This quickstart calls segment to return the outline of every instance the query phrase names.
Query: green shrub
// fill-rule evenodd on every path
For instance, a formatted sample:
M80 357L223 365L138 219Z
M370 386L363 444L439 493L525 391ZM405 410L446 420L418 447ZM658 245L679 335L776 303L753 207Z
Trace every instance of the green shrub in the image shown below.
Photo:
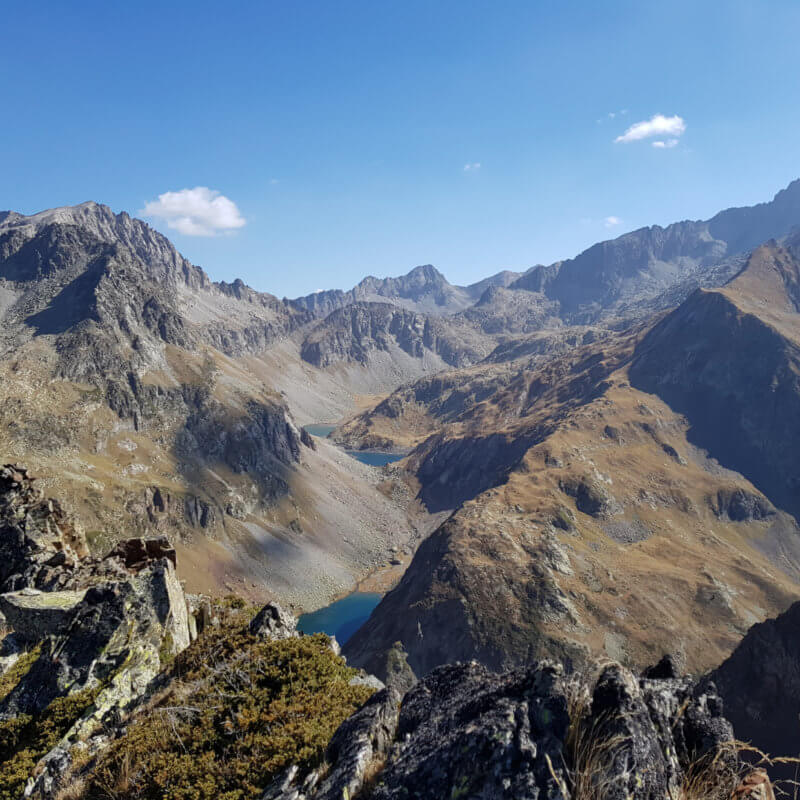
M16 661L0 678L0 701L4 700L14 688L27 673L39 656L41 649L41 645L37 645L35 648L25 653L20 654Z
M320 635L270 642L258 640L244 627L224 626L208 630L173 661L169 687L131 719L126 735L112 744L86 774L86 797L92 800L139 800L235 800L257 797L277 772L292 762L304 765L317 763L337 726L370 697L370 688L348 685L355 672L330 650L327 637ZM244 615L231 610L227 615L241 621Z
M99 688L85 690L53 700L44 711L37 715L22 715L0 722L0 800L19 800L27 780L39 760L56 745L83 713L91 706L100 690Z

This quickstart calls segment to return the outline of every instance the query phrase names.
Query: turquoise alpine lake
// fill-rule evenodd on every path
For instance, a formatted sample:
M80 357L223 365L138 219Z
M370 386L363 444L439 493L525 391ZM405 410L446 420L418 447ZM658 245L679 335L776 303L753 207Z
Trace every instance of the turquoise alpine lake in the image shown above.
M371 451L367 450L361 451L345 450L346 453L357 460L368 465L379 467L400 460L404 456L377 451ZM327 438L337 426L329 424L310 424L303 426L304 430L313 436L321 438Z
M348 449L347 454L359 461L372 466L382 466L400 460L404 456L375 451L349 451Z
M301 615L298 620L297 630L307 634L318 633L324 633L330 636L335 636L339 644L344 644L366 621L373 610L381 600L382 595L377 593L354 593L323 608L313 612Z

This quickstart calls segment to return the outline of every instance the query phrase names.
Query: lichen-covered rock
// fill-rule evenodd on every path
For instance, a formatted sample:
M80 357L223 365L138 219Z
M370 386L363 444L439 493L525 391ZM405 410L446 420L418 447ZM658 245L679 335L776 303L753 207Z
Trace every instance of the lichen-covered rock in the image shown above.
M28 588L0 595L0 609L5 617L6 623L18 636L29 643L36 642L48 636L62 632L69 622L77 605L83 600L86 591L66 591L46 592Z
M637 679L627 670L616 664L609 665L601 673L593 691L591 711L584 725L598 743L612 742L605 755L606 767L602 774L603 796L611 800L626 800L632 796L640 800L661 800L665 797L678 796L683 779L692 765L735 758L726 748L734 739L732 726L722 717L722 704L712 683L695 684L692 680L668 676L672 665L663 660L657 669L649 670L648 675L664 674L663 678L648 677ZM733 776L735 763L729 763L724 775Z
M72 604L65 622L43 639L39 656L0 703L0 724L23 715L35 719L62 697L85 696L91 701L77 708L75 717L68 719L65 733L50 751L42 754L41 762L26 790L26 796L48 799L59 789L59 780L71 762L76 746L91 754L105 741L102 735L105 726L119 718L123 710L145 698L153 680L167 661L190 644L192 633L186 601L171 559L165 556L120 580L99 583L86 589L80 602L74 603L74 593L18 594L47 607L48 599L64 606L65 594Z

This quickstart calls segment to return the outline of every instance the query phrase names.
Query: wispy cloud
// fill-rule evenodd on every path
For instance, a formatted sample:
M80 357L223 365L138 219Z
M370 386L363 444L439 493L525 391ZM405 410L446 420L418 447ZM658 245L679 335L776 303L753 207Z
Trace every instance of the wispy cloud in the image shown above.
M621 135L614 140L617 143L628 143L658 136L665 137L670 137L669 141L676 140L686 131L686 124L684 119L677 115L669 117L660 114L656 114L648 120L641 121L632 125Z
M611 215L605 218L603 222L606 228L612 228L617 226L622 223L622 219L616 216Z
M219 233L228 233L244 226L246 222L235 203L218 191L203 187L162 193L156 200L148 202L140 212L142 216L163 220L169 228L189 236L213 236Z
M663 149L673 148L678 145L679 141L677 138L672 138L665 140L656 140L651 143L654 148Z
M464 164L463 171L467 172L480 170L481 166L481 162L475 162L471 163Z
M628 109L626 108L618 111L614 111L608 112L605 118L600 118L596 120L597 124L601 124L607 120L614 120L618 116L624 116L628 114Z

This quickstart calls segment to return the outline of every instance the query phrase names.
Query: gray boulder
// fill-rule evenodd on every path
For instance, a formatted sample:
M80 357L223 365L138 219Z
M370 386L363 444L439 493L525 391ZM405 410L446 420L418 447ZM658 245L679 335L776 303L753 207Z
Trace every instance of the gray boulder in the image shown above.
M19 591L0 595L0 609L5 617L6 623L20 638L29 643L34 643L63 631L71 619L74 611L85 595L85 590L44 592L34 589L27 588Z
M255 616L249 624L249 630L254 635L265 640L293 638L299 635L296 630L297 620L290 614L284 611L278 603L267 603Z

